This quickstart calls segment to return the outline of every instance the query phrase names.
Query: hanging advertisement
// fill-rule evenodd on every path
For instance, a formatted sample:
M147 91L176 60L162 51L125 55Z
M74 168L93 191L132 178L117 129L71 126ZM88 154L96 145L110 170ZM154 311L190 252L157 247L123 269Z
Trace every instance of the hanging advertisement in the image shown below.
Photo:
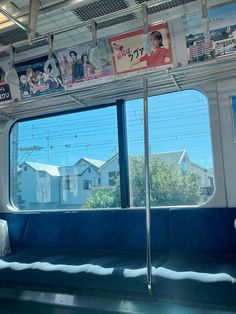
M15 68L19 78L19 86L22 99L23 98L28 98L48 94L59 91L64 90L62 82L59 68L57 64L57 60L53 58L49 60L46 56L39 58L35 59L22 63L16 64Z
M109 42L111 47L115 72L115 74L125 74L132 73L131 76L135 74L131 72L139 72L140 70L144 70L151 71L157 67L168 65L172 64L172 55L170 39L168 27L167 23L162 23L157 25L149 27L149 33L145 35L143 29L116 36L109 38Z
M97 41L97 46L93 48L92 43L88 43L75 47L63 50L56 52L56 54L60 68L63 82L65 89L69 90L84 86L88 84L90 85L94 83L96 84L110 80L113 76L112 55L106 38L102 38Z
M0 66L0 102L7 102L11 100L12 98L9 84L7 84L6 77L6 70L2 67L4 66Z
M236 53L236 3L229 3L224 5L213 7L208 9L208 21L209 25L207 25L207 19L202 19L200 11L185 16L184 20L184 24L186 36L186 41L188 52L188 57L189 63L194 63L212 59Z

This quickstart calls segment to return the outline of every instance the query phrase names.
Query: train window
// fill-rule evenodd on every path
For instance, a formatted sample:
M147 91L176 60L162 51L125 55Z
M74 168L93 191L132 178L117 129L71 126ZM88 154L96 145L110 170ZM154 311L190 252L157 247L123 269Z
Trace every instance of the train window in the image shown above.
M198 91L192 90L187 90L153 97L149 97L149 142L150 162L149 166L151 183L151 206L160 206L199 205L208 201L212 196L214 192L214 180L209 119L208 104L207 97ZM126 105L128 136L130 188L131 202L131 206L144 206L145 202L144 159L143 106L143 99L129 101Z
M11 200L16 208L27 210L64 209L115 207L120 207L120 187L117 176L119 172L118 139L116 106L108 106L108 107L57 116L18 122L12 128L10 139L11 143L10 148L10 188ZM116 174L111 186L111 173Z
M18 122L13 127L11 133L11 175L10 186L11 200L17 208L29 210L37 209L41 210L46 209L112 208L121 206L117 119L116 105L92 110L81 111L76 113ZM201 92L190 90L149 97L149 135L151 194L151 206L200 205L209 200L214 192L214 179L210 135L208 105L207 99ZM129 178L131 207L141 207L145 205L144 142L143 119L143 98L126 102L129 163Z

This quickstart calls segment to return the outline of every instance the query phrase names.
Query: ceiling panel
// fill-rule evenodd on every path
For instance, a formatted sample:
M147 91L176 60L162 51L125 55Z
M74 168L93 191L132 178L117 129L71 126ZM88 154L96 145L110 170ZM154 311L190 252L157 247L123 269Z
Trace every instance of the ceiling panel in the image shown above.
M149 8L148 9L148 13L150 14L162 11L173 8L179 6L196 1L198 0L171 0L173 1L168 1L168 2L152 6ZM136 0L134 1L138 4L142 4L146 2L147 2L148 5L148 2L152 0Z
M97 23L97 28L98 30L101 29L112 26L122 23L131 21L132 20L136 19L136 15L134 14L128 14L123 16L122 16L108 20L103 22ZM91 30L91 27L88 28Z
M113 1L109 0L100 0L93 3L88 4L72 10L73 13L82 21L86 21L91 20L97 17L109 14L120 10L125 9L129 7L128 1L124 0L117 0Z
M26 40L27 38L27 32L20 28L15 28L13 29L4 31L1 31L0 36L0 45L6 46L19 41Z

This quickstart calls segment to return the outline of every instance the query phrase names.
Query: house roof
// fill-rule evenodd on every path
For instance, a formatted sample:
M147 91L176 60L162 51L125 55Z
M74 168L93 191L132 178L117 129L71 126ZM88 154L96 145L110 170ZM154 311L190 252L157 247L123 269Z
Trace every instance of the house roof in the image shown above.
M94 167L98 170L99 168L99 171L105 167L112 161L117 158L118 158L118 153L116 153L116 154L106 161L93 159L89 158L82 158L73 166L62 166L64 167L59 166L29 162L25 162L25 164L27 164L37 171L45 171L51 175L52 176L59 176L63 174L70 174L70 175L74 174L74 167L80 163L80 162L85 161ZM157 158L163 162L170 165L179 165L183 157L187 155L186 151L184 150L180 150L182 151L167 152L163 153L153 154L149 157L152 158ZM80 174L79 172L80 175L85 171L88 169L86 167ZM203 167L197 166L201 169ZM139 156L134 157L137 158L141 156Z
M48 173L49 175L54 176L60 176L59 169L59 167L54 165L43 164L39 163L31 162L26 162L24 163L28 165L32 168L37 171L44 171Z
M165 164L174 165L179 165L184 155L188 155L187 154L185 150L181 150L181 151L168 152L156 154L153 154L149 157L152 158L157 158L161 161L167 163ZM109 159L105 162L103 164L99 170L101 170L109 164L113 160L118 158L118 153L117 153L114 155ZM135 158L139 158L141 156L135 156Z
M161 153L153 155L154 156L158 157L161 161L166 163L167 164L172 165L176 165L180 164L181 160L186 152L185 150L180 150L182 151L169 152Z
M119 154L117 153L114 155L102 164L99 170L101 170L106 166L112 161L119 158Z
M87 158L84 157L80 159L76 164L76 165L80 163L81 161L85 161L89 163L97 168L99 168L105 163L107 162L103 160L99 160L88 158Z

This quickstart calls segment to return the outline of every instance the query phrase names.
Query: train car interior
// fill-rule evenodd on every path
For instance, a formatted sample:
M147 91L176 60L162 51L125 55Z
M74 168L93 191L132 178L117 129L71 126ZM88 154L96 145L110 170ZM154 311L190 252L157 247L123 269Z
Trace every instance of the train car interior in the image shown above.
M236 314L236 66L236 0L0 0L0 278L0 313L68 314L72 313L181 314Z

